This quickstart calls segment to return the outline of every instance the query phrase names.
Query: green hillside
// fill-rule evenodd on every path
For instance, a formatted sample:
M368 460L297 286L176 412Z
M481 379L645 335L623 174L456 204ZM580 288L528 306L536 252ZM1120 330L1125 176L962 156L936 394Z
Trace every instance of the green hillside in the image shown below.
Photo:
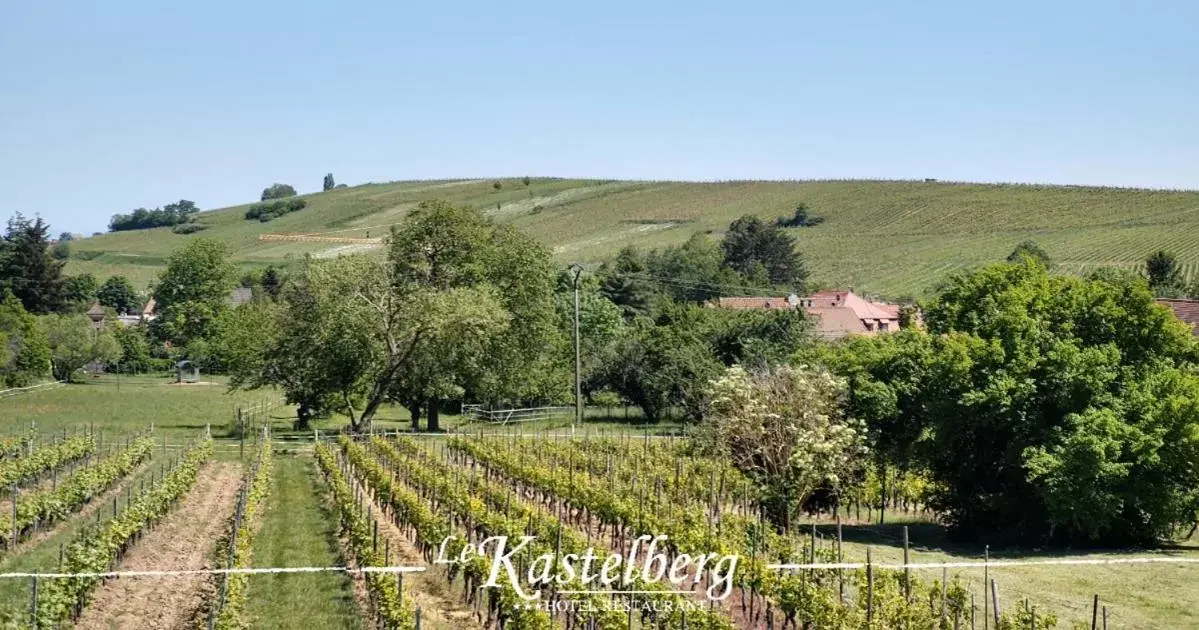
M265 223L242 218L247 205L200 213L198 222L209 227L193 235L176 235L167 228L106 234L74 242L68 273L91 272L102 278L120 272L143 286L154 278L167 255L187 239L205 235L230 243L238 263L249 266L283 262L309 253L326 256L365 248L361 245L259 241L261 233L326 233L332 236L380 236L418 202L435 197L474 206L533 235L551 246L560 261L597 261L630 243L651 247L681 242L698 230L719 234L733 219L749 212L768 219L787 214L801 201L826 222L816 227L792 229L817 283L896 297L922 295L951 270L1002 259L1023 239L1035 239L1064 271L1077 273L1108 265L1136 266L1156 248L1176 252L1188 275L1199 273L1199 192L1028 185L882 181L734 182L702 183L537 179L526 188L519 179L505 179L498 191L491 180L433 181L370 184L306 196L308 208Z

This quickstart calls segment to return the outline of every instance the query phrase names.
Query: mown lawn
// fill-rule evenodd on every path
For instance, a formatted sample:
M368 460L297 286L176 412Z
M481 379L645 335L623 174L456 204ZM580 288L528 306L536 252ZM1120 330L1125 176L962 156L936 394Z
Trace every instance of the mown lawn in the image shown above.
M340 566L344 564L337 547L336 519L324 506L318 490L315 464L311 457L279 456L275 460L273 486L261 527L254 539L252 562L256 567ZM361 624L349 577L342 573L305 573L299 574L256 575L250 578L247 609L253 628L359 628Z
M223 378L203 375L201 384L176 385L171 378L161 375L118 376L106 375L81 383L0 399L0 433L6 434L27 429L33 422L40 433L50 433L90 426L112 433L128 433L145 429L153 423L157 434L166 433L173 442L197 435L211 424L214 435L223 432L236 416L236 409L240 406L248 408L274 397L267 391L228 393Z

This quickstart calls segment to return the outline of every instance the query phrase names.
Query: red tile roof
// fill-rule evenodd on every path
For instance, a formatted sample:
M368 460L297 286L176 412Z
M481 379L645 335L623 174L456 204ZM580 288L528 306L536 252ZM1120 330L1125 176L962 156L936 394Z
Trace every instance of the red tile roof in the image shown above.
M1199 300L1169 299L1157 299L1156 302L1171 309L1178 318L1190 326L1195 334L1199 336Z
M780 309L801 308L818 322L814 333L821 338L832 340L851 334L871 334L885 330L898 330L899 305L874 303L855 294L850 290L828 290L802 297L720 297L709 302L707 306L738 309Z
M795 308L795 306L787 301L787 298L781 297L719 297L714 300L714 306L723 308L746 309L782 309Z
M814 332L816 336L826 340L835 340L851 334L864 334L868 332L862 321L851 308L837 306L804 307L805 313L817 320Z

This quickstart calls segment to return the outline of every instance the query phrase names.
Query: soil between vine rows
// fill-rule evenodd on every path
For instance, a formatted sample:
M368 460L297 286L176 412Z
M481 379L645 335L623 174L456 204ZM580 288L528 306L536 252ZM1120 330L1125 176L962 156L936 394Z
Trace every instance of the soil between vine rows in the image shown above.
M237 463L217 462L202 467L195 485L169 514L132 546L119 566L121 570L201 569L211 565L213 548L235 507L242 469ZM202 575L115 579L105 581L74 627L83 630L116 628L163 629L184 627L198 607L212 595L209 579Z

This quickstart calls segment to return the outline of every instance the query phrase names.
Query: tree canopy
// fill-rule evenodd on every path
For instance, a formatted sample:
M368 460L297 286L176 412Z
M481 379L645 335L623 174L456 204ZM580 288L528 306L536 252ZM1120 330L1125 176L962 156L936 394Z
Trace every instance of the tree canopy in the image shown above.
M279 183L275 183L263 189L260 201L265 201L295 196L297 193L296 189L291 185Z
M1199 504L1199 376L1194 368L1199 351L1189 330L1158 304L1144 281L1127 275L1105 274L1093 279L1053 276L1039 263L1027 259L954 276L924 312L928 332L909 330L893 335L855 339L839 347L829 364L852 381L851 414L869 421L873 442L893 465L926 471L934 481L931 502L963 536L1071 543L1146 543L1166 538L1195 520Z
M864 429L861 422L845 416L841 402L846 390L845 383L825 370L801 366L779 365L747 370L740 366L730 367L709 386L706 393L709 399L706 427L734 465L760 484L764 500L773 521L782 528L789 528L789 515L818 488L825 487L836 491L856 478L867 450Z
M45 332L35 316L25 310L20 300L8 289L0 289L0 385L8 387L22 387L30 385L50 374L50 352Z
M1175 255L1163 250L1158 250L1148 257L1145 263L1146 273L1150 287L1158 297L1176 298L1185 297L1185 290L1181 267Z
M110 332L103 330L96 330L90 318L83 314L49 314L41 318L43 327L46 333L52 360L54 377L59 380L72 380L80 369L94 361L106 363L118 360L121 356L121 347Z
M725 255L725 263L730 267L747 278L763 278L772 285L802 292L807 278L807 271L796 248L794 239L777 226L765 222L753 215L746 215L731 223L721 245Z
M65 261L57 260L51 255L49 243L50 227L39 216L31 221L18 213L8 221L6 232L0 244L0 290L10 289L30 313L41 314L60 311L66 307L62 271Z
M1034 241L1030 240L1025 240L1018 244L1012 252L1006 257L1007 262L1019 262L1024 258L1030 258L1049 268L1053 267L1050 255Z
M186 224L192 222L199 211L195 203L189 200L183 199L176 202L151 210L144 208L139 208L127 214L114 214L110 221L109 230L113 232L174 226Z
M208 338L214 335L216 323L222 311L227 308L226 301L235 282L235 271L229 260L229 247L220 241L197 237L172 253L154 291L159 316L153 321L153 329L160 339L169 340L178 345L183 345L196 338Z
M346 413L355 429L369 424L383 402L393 399L429 412L430 428L436 429L436 412L442 400L469 397L479 400L514 401L542 396L547 382L537 377L549 362L549 349L554 348L553 272L548 250L531 239L490 221L478 211L441 202L425 202L393 229L387 259L363 254L305 262L285 283L277 306L267 303L229 317L222 336L256 350L230 351L229 365L237 387L279 385L304 416L331 411ZM223 347L237 346L230 340Z
M96 296L101 305L114 309L119 314L133 313L139 309L140 303L137 293L129 279L121 275L117 275L107 278L96 292Z

